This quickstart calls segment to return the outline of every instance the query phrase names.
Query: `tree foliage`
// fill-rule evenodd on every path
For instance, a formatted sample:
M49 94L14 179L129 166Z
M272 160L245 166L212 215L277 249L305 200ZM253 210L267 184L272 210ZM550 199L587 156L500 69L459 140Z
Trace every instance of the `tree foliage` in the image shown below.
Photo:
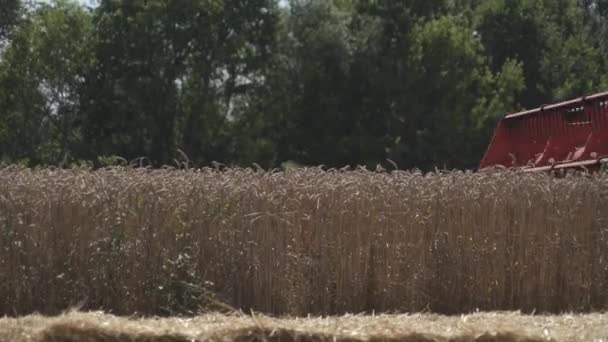
M0 110L2 114L0 125L4 130L0 136L0 144L5 159L11 158L29 160L33 163L51 163L61 161L69 155L77 152L82 141L80 126L82 115L84 86L90 67L94 62L92 51L93 44L90 14L84 9L73 3L58 0L52 5L44 5L36 9L17 29L0 65Z
M114 155L130 159L146 156L153 165L173 164L176 157L204 166L215 161L230 164L276 167L289 160L310 165L388 165L387 158L404 168L475 168L498 119L507 112L594 92L608 86L606 76L608 49L608 2L601 0L416 0L412 1L364 0L232 0L147 0L102 0L91 9L68 0L58 0L29 7L15 0L4 0L0 9L0 41L6 42L0 56L0 157L7 162L23 161L32 165L87 160L98 164Z
M11 32L15 25L18 21L19 17L19 12L21 8L21 4L19 0L0 0L0 48L7 39L8 39Z

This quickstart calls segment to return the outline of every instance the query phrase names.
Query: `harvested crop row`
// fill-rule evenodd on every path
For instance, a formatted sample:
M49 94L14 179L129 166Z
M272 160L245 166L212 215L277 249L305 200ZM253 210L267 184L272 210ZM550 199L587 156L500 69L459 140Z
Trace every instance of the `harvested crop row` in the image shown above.
M97 312L87 313L70 313L50 318L34 315L12 319L8 318L0 319L0 340L15 342L56 342L79 341L114 342L176 342L221 341L251 342L255 341L284 342L454 342L494 342L605 341L608 336L608 314L599 314L549 316L527 316L515 312L485 313L450 317L430 314L398 315L355 316L321 318L313 317L294 319L279 319L258 315L253 316L208 314L190 318L122 318Z
M102 309L121 314L162 314L195 313L202 309L217 309L224 305L276 314L339 314L347 312L406 312L429 310L448 314L481 310L591 311L608 309L608 175L552 177L542 174L527 175L509 172L467 174L459 172L422 175L414 172L325 171L318 169L301 169L284 172L257 172L249 169L187 170L108 169L96 171L5 168L0 171L0 313L12 315L34 312L55 313L75 304L84 309Z

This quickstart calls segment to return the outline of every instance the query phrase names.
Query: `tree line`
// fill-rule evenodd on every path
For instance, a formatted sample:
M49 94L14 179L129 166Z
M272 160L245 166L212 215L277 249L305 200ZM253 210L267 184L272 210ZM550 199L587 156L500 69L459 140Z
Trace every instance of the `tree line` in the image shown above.
M97 166L142 157L155 166L174 165L176 159L200 166L218 162L229 165L277 167L286 162L333 167L395 163L400 168L475 168L489 142L497 121L506 113L608 88L608 0L187 0L99 0L93 6L68 0L40 1L0 0L0 160L4 163L22 163L30 166L90 163Z

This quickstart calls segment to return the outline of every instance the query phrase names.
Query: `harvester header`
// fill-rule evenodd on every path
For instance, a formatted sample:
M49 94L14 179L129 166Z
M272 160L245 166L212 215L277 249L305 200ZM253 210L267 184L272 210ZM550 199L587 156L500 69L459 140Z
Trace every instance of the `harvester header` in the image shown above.
M491 167L517 168L528 172L573 169L579 169L593 172L599 170L603 164L608 163L608 92L596 94L520 112L508 114L499 122L491 142L480 164L481 169Z

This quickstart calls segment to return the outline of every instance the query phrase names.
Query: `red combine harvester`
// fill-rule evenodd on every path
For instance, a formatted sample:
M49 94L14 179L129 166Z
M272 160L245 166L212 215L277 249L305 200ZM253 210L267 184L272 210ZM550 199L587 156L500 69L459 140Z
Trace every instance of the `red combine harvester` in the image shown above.
M592 172L600 170L603 165L608 165L608 91L568 101L521 112L506 115L500 122L495 130L493 138L480 164L480 169L491 167L517 168L527 172L566 170L576 169Z

